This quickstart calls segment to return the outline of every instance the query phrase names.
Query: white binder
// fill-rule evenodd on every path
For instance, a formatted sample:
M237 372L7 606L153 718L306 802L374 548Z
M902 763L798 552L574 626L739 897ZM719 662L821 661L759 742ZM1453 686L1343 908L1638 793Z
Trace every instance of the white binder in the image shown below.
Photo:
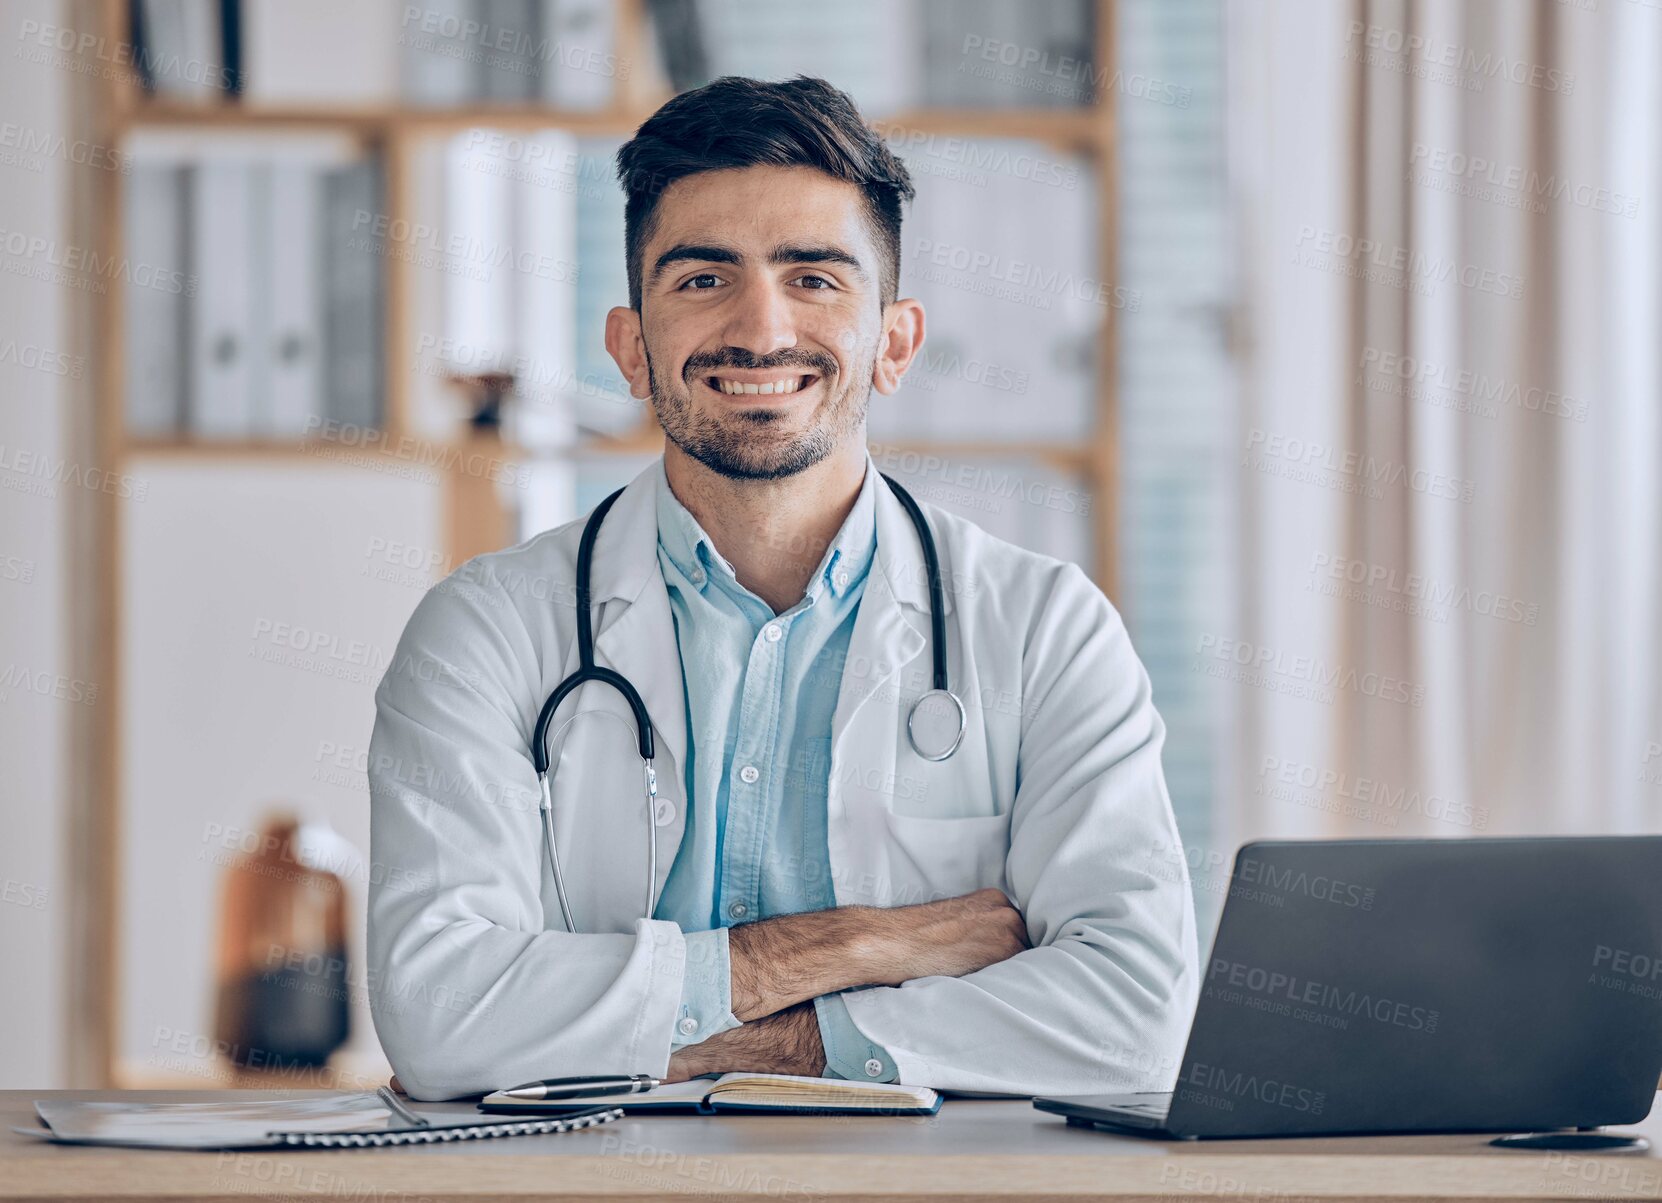
M187 407L190 432L203 438L243 438L252 433L254 392L250 369L253 311L250 278L255 269L250 166L246 161L220 160L208 156L188 171L190 259L196 286L189 341Z

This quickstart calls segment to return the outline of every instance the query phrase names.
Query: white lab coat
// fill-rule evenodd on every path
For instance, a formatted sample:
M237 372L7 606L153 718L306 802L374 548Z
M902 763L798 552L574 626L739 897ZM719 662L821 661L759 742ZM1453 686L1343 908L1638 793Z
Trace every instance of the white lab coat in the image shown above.
M877 551L852 636L830 743L829 856L837 904L905 905L997 885L1022 909L1033 948L962 978L932 977L847 994L851 1019L894 1057L901 1082L953 1089L1068 1094L1171 1088L1197 995L1196 934L1189 884L1159 760L1165 730L1119 614L1077 567L1016 548L943 511L926 505L943 564L951 683L968 708L968 730L955 756L938 764L919 759L905 737L909 701L931 686L927 578L915 530L885 487L877 491ZM543 847L529 740L543 700L577 664L573 582L581 520L471 562L421 601L379 688L369 768L373 803L368 950L377 1033L402 1084L418 1099L450 1098L544 1077L611 1072L664 1073L681 995L686 945L677 924L643 918L647 843L641 770L628 709L614 689L589 683L564 703L553 730L577 709L608 711L621 722L585 716L559 734L554 791L562 870L580 934L565 933ZM596 658L633 681L653 718L658 788L656 883L662 889L684 829L687 715L675 626L657 559L653 466L626 489L601 527L592 568Z

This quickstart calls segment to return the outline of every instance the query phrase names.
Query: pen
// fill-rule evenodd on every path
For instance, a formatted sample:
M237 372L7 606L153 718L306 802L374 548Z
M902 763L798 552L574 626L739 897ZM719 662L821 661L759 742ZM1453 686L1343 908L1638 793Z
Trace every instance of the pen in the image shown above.
M395 1115L409 1125L415 1127L430 1127L430 1120L412 1111L385 1085L376 1090L377 1097L393 1111Z
M541 1100L571 1098L595 1095L631 1094L646 1091L662 1084L660 1080L637 1074L628 1076L613 1075L551 1079L533 1082L498 1092L505 1097L527 1100Z

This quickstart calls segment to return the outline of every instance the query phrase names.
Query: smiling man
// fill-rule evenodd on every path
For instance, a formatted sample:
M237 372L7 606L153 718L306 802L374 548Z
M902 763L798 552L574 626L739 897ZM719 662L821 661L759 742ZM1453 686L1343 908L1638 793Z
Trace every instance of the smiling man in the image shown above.
M370 764L375 864L402 871L372 877L369 943L377 1032L404 1086L419 1098L453 1097L540 1078L618 1071L673 1078L746 1069L1001 1092L1070 1094L1170 1088L1196 994L1195 935L1190 890L1159 762L1164 730L1118 614L1077 567L1022 551L934 508L919 509L876 469L864 446L868 403L895 393L925 337L924 307L897 294L908 174L842 93L819 79L766 83L728 78L670 101L619 151L631 303L607 314L606 345L636 397L650 401L666 436L664 456L591 516L471 563L421 602L394 661L431 670L390 672L381 684ZM533 744L546 729L550 789L542 794ZM558 694L562 681L592 664L586 681Z

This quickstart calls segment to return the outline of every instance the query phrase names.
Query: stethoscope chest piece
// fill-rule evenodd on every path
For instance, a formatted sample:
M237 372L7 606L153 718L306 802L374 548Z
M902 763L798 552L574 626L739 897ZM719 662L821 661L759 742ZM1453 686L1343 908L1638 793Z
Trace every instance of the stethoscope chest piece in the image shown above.
M914 750L923 759L934 762L946 761L957 749L967 728L967 716L961 700L948 689L933 689L920 696L911 709L907 720L908 736Z

